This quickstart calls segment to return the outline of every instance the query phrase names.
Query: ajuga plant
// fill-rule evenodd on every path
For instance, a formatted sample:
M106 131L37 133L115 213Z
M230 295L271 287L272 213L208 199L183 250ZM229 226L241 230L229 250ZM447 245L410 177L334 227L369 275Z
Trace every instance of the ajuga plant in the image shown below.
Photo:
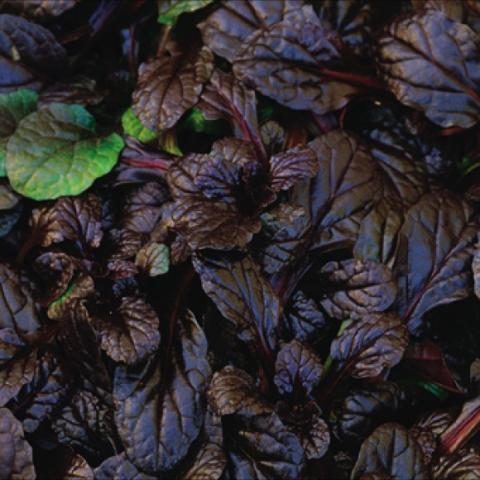
M0 480L85 480L424 479L480 479L480 230L480 0L0 0Z

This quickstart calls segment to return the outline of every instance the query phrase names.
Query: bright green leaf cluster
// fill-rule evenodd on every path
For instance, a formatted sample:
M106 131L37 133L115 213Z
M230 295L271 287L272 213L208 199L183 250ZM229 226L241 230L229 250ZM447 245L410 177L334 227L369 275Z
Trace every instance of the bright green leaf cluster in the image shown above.
M122 117L122 125L124 133L128 135L137 139L143 143L147 143L153 140L158 137L158 134L144 126L139 119L135 114L132 108L127 109Z
M158 22L165 25L175 25L177 21L179 16L184 13L191 12L195 11L206 6L214 0L176 0L172 1L167 0L167 9L162 12L162 3L160 3L160 14L158 18Z
M186 115L182 121L180 127L198 133L202 133L214 135L228 134L229 128L228 124L223 120L207 120L201 110L197 108L192 108Z

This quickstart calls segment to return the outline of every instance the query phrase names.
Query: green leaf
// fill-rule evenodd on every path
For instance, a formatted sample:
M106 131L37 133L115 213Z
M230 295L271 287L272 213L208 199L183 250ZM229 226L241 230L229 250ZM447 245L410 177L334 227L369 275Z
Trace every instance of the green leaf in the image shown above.
M124 145L122 138L114 133L106 137L99 138L95 137L95 118L83 107L78 105L50 104L41 110L30 114L20 122L17 129L7 143L6 165L7 175L14 190L23 195L36 200L54 199L63 196L75 196L89 188L95 180L109 172L117 162L118 156Z
M229 131L228 123L223 120L207 120L201 110L197 108L192 108L186 115L178 128L189 130L194 132L215 135L227 134Z
M14 132L21 120L30 113L36 110L38 98L38 94L32 90L26 89L21 89L14 92L6 94L0 94L0 177L6 176L5 166L6 150L6 145L9 138Z
M168 0L160 5L160 13L157 21L162 24L171 26L175 25L177 21L179 16L183 13L192 12L199 9L204 7L213 2L213 0Z
M124 133L128 135L137 139L143 143L147 143L153 140L158 137L158 134L144 126L139 119L135 114L132 108L128 108L122 116L122 125Z

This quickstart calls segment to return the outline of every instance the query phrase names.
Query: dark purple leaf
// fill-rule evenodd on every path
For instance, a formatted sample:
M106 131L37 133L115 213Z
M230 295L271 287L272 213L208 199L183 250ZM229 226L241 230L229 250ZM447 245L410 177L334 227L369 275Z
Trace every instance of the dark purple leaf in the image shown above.
M339 262L332 261L323 266L319 273L319 281L322 285L325 292L319 301L329 316L339 319L357 318L370 313L386 311L396 299L397 289L391 270L384 265L371 262L364 262L356 260L347 260Z
M400 231L400 243L396 266L397 271L402 275L398 283L401 303L400 313L412 332L421 326L422 316L433 307L467 297L472 291L471 259L478 229L472 207L458 197L448 192L439 191L425 196L407 212L405 221Z
M214 412L220 416L236 414L249 415L256 415L271 412L271 407L264 402L255 387L253 378L244 371L231 366L226 366L221 371L214 373L208 392L208 396L209 402Z
M302 446L296 435L289 431L275 413L267 415L260 415L253 417L242 417L232 430L227 431L230 435L227 439L230 472L233 478L279 478L295 480L299 478L303 467L304 455Z
M264 213L261 217L263 223L261 231L258 236L261 247L259 255L264 272L268 274L273 274L283 270L293 264L301 254L303 245L307 242L310 226L309 219L305 211L302 207L298 207L288 204L281 204L272 210Z
M376 427L392 418L408 406L408 396L403 388L392 382L384 382L350 391L347 396L337 401L330 415L333 433L342 442L352 442L356 444L365 439Z
M130 364L142 361L157 350L160 341L159 320L155 312L151 306L139 298L129 297L124 297L120 306L109 318L103 318L101 324L100 333L102 349L115 361Z
M123 480L152 480L157 477L150 476L140 472L128 459L124 452L123 453L107 459L99 466L95 470L95 480L110 480L116 478Z
M270 158L270 167L271 185L274 191L287 190L300 181L314 176L318 172L319 164L315 153L310 147L299 147L297 146L286 151L275 155Z
M394 478L402 478L414 480L427 480L429 477L427 468L423 461L423 455L420 447L417 443L409 434L406 428L399 424L391 423L385 423L376 429L364 442L361 447L357 461L351 475L352 479L360 478L365 474L370 474L378 472L384 472Z
M260 230L260 222L256 215L257 206L254 199L249 198L252 193L244 183L242 176L245 168L255 164L255 159L247 144L240 141L227 139L215 143L211 155L192 154L175 162L170 168L168 174L168 181L174 201L170 213L173 228L185 237L192 249L207 248L230 249L235 246L243 247L251 240L252 236Z
M295 0L270 0L267 4L262 0L238 0L234 2L223 2L218 10L208 17L206 21L199 25L204 42L218 55L232 62L241 48L243 42L254 32L258 29L266 29L271 25L282 20L287 15L302 6L302 2Z
M224 317L235 325L239 338L248 342L255 341L267 350L274 350L277 342L277 328L279 320L280 310L279 301L268 282L262 275L258 267L248 255L238 259L225 256L207 257L196 255L193 260L195 268L200 277L204 291L213 301Z
M8 406L23 423L23 427L26 432L34 432L39 426L44 421L51 418L55 412L59 410L65 400L68 393L68 388L66 375L63 367L55 356L51 351L48 351L38 357L31 381L25 384Z
M117 365L114 382L115 418L119 433L129 458L135 466L150 474L156 474L174 468L187 454L190 446L198 436L203 423L205 408L204 394L210 377L210 368L206 359L207 345L205 336L192 313L188 311L182 316L178 318L177 333L170 356L164 360L169 364L162 365L159 357L154 355L145 363L132 366Z
M201 96L200 101L197 107L201 109L206 119L213 120L224 118L233 124L236 137L252 142L255 146L257 153L264 154L262 142L257 119L256 99L254 91L247 88L231 74L227 74L219 70L215 70L212 75L210 81L206 86Z
M173 126L185 112L196 104L203 88L204 83L208 81L213 69L213 56L208 48L204 47L199 51L188 55L177 53L172 55L164 54L141 65L139 72L139 80L133 95L133 108L143 125L153 131L163 131Z
M376 377L386 368L390 368L399 363L409 342L409 338L407 328L396 314L390 313L375 313L363 317L357 321L353 321L331 344L330 354L332 359L351 369L351 375L356 378L367 378Z
M13 480L32 479L36 478L32 455L32 449L25 439L21 423L20 423L7 408L1 408L0 413L0 480Z
M480 96L478 92L480 77L476 67L480 53L480 44L477 34L466 25L454 21L439 11L430 10L397 21L390 25L385 34L380 40L378 54L378 66L386 83L395 95L402 103L424 112L430 120L444 127L458 126L464 128L470 127L479 122L480 106Z
M308 396L321 380L323 368L321 361L317 354L308 346L299 342L298 340L293 340L282 347L278 353L275 365L275 372L274 381L280 394L293 394L297 388L302 388L304 393Z
M302 291L297 291L291 298L291 304L285 314L285 320L288 325L290 331L296 339L303 341L316 338L326 326L326 321L323 313L319 310L317 305L313 299L306 297Z
M342 63L344 54L339 47L340 41L336 33L331 30L327 24L322 24L311 8L306 6L296 10L294 15L290 15L286 19L267 28L257 30L243 44L234 60L233 70L237 78L258 89L262 94L273 98L278 102L290 108L298 110L309 110L320 115L341 108L355 95L359 92L358 84L362 83L352 74L338 70L338 65Z

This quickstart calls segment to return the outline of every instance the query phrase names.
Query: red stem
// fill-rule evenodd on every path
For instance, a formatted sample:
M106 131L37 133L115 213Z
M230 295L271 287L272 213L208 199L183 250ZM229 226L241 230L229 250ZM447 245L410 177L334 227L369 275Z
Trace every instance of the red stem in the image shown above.
M146 157L137 157L135 158L122 158L122 162L132 166L144 168L148 168L162 171L167 173L169 166L169 162L162 160L156 159L158 160L152 160Z
M475 432L480 428L480 406L476 407L468 417L455 425L455 423L450 427L447 430L441 437L439 448L439 453L449 455L453 453L469 439L470 439Z
M369 88L378 89L384 89L383 85L377 78L365 75L339 71L333 70L326 68L321 68L320 71L321 74L337 80Z

